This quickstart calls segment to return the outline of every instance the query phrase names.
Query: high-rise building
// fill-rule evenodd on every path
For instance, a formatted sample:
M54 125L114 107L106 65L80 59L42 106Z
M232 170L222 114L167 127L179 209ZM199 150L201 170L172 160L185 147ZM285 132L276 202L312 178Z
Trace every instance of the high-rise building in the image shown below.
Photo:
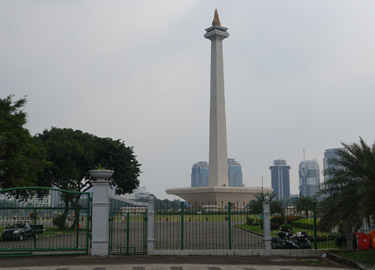
M319 191L320 185L320 174L319 163L315 160L307 160L305 161L301 161L299 165L299 184L300 194L303 198L307 196L312 197Z
M323 169L325 170L335 167L335 165L331 163L332 161L333 160L338 157L337 152L340 150L346 150L343 148L333 148L329 149L326 149L324 153L323 164ZM324 181L327 181L331 177L328 175L324 175Z
M208 186L209 168L209 164L206 162L199 162L195 164L194 164L192 168L191 179L191 187L203 187ZM234 159L228 159L228 176L229 186L239 187L243 187L242 174L242 169L240 163L238 162Z
M208 182L209 170L208 162L204 162L202 161L193 165L192 169L191 178L191 187L204 187L208 186Z
M286 160L274 160L273 164L274 165L269 167L271 171L271 184L273 191L274 195L276 193L279 200L285 199L289 199L290 195L290 173L289 175L290 166L288 166Z
M228 159L228 174L229 186L237 187L241 187L243 186L242 175L242 169L240 163L238 162L234 159Z

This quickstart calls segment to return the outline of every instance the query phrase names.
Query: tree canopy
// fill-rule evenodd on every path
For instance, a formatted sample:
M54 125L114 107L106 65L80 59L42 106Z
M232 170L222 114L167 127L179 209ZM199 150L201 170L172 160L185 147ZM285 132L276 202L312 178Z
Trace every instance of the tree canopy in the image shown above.
M296 199L294 203L295 206L297 211L301 213L302 212L304 212L307 218L309 215L309 211L313 211L313 206L314 200L312 197L306 196L305 197L301 197Z
M117 194L121 194L130 193L139 186L139 182L138 177L140 173L140 166L133 152L133 148L125 146L124 142L119 140L114 140L110 138L101 138L94 135L77 130L69 129L51 128L36 136L37 140L44 146L47 152L47 160L52 164L49 168L43 172L40 178L39 185L50 186L55 186L62 189L80 191L87 191L92 185L93 180L89 175L88 171L98 166L114 170L114 174L110 180L111 185L115 188Z
M26 123L26 114L22 109L26 103L26 97L15 101L11 100L14 96L10 95L4 99L0 99L0 188L7 188L23 186L33 186L37 180L38 174L45 169L48 164L45 159L46 154L43 148L30 134L28 130L24 126Z
M271 214L276 213L278 213L282 215L284 214L284 211L280 201L274 199L277 197L277 194L271 193L264 193L260 192L260 193L255 194L255 200L249 201L251 202L247 205L251 210L252 213L257 214L261 214L263 211L263 202L264 200L267 195L270 199L270 210Z
M337 225L343 221L345 233L348 236L362 224L363 218L368 218L375 213L375 143L371 147L367 145L361 137L360 142L349 145L343 143L344 150L338 150L338 157L330 161L333 166L323 172L331 178L325 182L324 188L320 191L320 195L325 198L322 203L322 207L323 217L320 223L325 226L332 227Z

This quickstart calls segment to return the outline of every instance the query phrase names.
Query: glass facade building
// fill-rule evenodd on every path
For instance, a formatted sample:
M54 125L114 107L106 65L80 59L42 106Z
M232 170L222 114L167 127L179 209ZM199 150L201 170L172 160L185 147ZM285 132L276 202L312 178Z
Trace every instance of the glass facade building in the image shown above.
M276 194L279 200L285 199L289 199L290 197L290 174L289 172L291 167L287 165L287 164L286 160L274 160L273 164L274 165L269 167L271 171L271 184L273 191L274 194Z
M312 197L319 191L320 187L320 172L319 163L315 160L309 160L305 161L301 161L299 165L299 184L300 194L303 198L307 196Z
M191 187L203 187L208 186L208 181L209 169L208 162L198 162L192 166L191 181Z
M191 187L204 187L208 186L209 165L208 162L197 162L199 163L195 163L192 167L191 180ZM229 186L239 187L243 187L242 169L240 163L238 162L234 159L228 159L228 176Z
M336 165L331 164L331 161L339 156L337 156L337 151L342 150L346 150L343 148L332 148L330 149L326 149L324 153L323 164L323 169L326 170L329 168L332 168ZM330 176L326 175L324 175L324 181L330 179Z

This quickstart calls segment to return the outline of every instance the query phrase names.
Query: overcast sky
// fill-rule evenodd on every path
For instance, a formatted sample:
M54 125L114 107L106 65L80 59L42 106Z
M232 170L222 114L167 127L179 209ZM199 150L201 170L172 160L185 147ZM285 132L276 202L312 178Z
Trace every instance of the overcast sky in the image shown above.
M227 120L228 156L241 162L245 186L261 186L263 177L265 186L271 186L269 165L277 158L285 159L291 167L291 193L298 193L298 164L303 158L303 147L306 151L306 159L317 159L322 168L324 149L339 147L341 142L349 143L358 142L360 135L371 145L375 138L374 112L375 88L375 1L352 0L236 1L179 0L89 1L56 1L40 0L28 1L0 0L0 99L14 93L16 99L27 95L28 128L33 135L51 127L80 129L98 136L124 140L127 146L132 146L142 167L141 185L160 198L168 198L164 189L190 186L191 166L198 161L208 161L209 107L210 41L204 38L205 29L211 26L214 10L218 9L222 26L228 27L229 38L224 41L224 64Z

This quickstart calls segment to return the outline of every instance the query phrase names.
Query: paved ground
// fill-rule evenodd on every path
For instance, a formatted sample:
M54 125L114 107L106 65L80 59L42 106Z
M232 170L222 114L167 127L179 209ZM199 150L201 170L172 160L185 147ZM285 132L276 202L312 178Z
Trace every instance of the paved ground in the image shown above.
M47 257L36 257L0 258L0 270L8 269L17 270L109 270L168 270L196 270L200 269L205 270L294 270L298 269L303 270L313 269L320 270L326 269L330 270L343 269L351 269L324 258L296 258L274 257L217 256L118 256L102 257L80 256L49 256Z

